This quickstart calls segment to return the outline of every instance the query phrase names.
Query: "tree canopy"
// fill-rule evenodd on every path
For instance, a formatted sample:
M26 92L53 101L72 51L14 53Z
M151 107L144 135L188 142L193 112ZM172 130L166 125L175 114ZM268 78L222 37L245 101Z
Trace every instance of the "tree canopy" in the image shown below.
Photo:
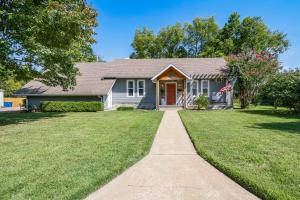
M271 103L274 107L283 106L293 109L297 112L300 112L300 69L294 69L296 70L291 70L279 72L275 74L275 75L271 77L261 90L261 95L260 93L261 98L269 103Z
M241 20L239 13L232 13L223 27L219 28L215 21L214 17L204 18L197 17L190 23L186 23L182 25L178 23L174 25L163 28L156 34L151 30L147 28L137 30L134 37L132 44L134 51L131 56L131 58L156 58L189 57L216 57L227 56L232 54L236 55L246 51L253 50L259 53L262 52L267 52L276 57L287 49L289 45L289 43L284 33L277 31L271 31L260 17L247 17Z
M74 66L74 62L79 61L87 61L96 60L91 48L91 44L95 42L93 37L94 33L93 29L96 25L96 18L97 14L95 10L86 4L84 0L61 0L57 1L53 0L20 0L16 1L12 0L5 0L0 2L0 81L5 81L10 79L25 80L37 78L48 85L53 86L59 85L65 88L73 87L76 83L75 76L79 73Z
M251 50L240 53L236 55L233 54L228 57L229 75L232 78L237 78L236 87L239 95L238 95L240 102L241 108L246 108L249 104L253 102L257 96L260 89L268 80L271 76L277 72L279 68L279 64L277 60L274 56L267 52L262 52L258 53L252 50Z

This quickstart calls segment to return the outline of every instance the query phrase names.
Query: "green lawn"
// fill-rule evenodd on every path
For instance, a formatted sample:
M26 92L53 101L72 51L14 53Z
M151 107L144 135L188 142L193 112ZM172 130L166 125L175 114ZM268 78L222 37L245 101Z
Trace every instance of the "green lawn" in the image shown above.
M286 111L279 111L275 112L269 108L261 107L245 111L239 110L207 111L202 112L194 111L181 111L180 115L199 154L222 171L246 188L260 197L264 199L300 199L300 115L289 113Z
M163 113L154 111L124 111L122 112L113 111L109 112L85 113L23 113L11 114L13 113L0 114L0 199L79 199L84 197L89 193L95 190L107 182L143 157L149 150Z

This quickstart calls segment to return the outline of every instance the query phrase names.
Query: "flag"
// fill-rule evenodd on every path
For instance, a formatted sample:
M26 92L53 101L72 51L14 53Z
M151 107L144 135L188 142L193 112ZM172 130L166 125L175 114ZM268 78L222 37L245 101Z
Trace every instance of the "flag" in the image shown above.
M231 91L232 87L231 84L227 84L219 90L219 92L224 93L224 92Z

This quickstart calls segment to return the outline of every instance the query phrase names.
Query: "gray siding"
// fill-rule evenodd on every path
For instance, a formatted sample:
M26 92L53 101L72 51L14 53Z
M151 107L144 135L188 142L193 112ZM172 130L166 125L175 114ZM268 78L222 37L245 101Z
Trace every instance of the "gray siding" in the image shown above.
M211 102L212 100L213 93L217 93L221 88L225 86L226 82L225 80L209 80L209 85L210 89L209 98ZM192 105L194 100L191 94L193 93L190 90L190 86L189 82L187 85L188 99L188 104ZM198 95L201 95L201 80L198 80ZM226 96L227 95L223 94L222 95L219 102L225 103L226 101ZM189 90L190 92L189 94Z
M211 101L214 92L217 93L221 88L225 86L226 82L225 80L221 81L222 80L218 81L214 80L210 80L210 92L209 97ZM221 102L225 102L225 94L223 94L221 100ZM199 79L199 83L200 93L201 91L201 82Z
M35 106L39 107L41 101L102 101L102 97L100 98L96 96L28 96L27 99L28 105L32 106L36 105Z
M112 101L113 107L117 107L123 105L128 105L140 108L146 108L150 109L155 108L156 96L156 85L149 79L117 79L112 89ZM137 97L137 80L145 80L145 83L146 93L144 97ZM134 80L135 82L135 86L134 97L127 97L127 80Z
M155 108L156 100L156 84L149 79L117 79L112 89L112 104L113 108L124 105L128 106L133 106L138 108L142 108L151 109ZM106 103L106 96L100 98L96 96L28 96L28 105L35 106L39 107L41 101L103 101L103 99ZM222 81L210 80L210 101L214 91L216 93L224 86L226 82ZM144 97L137 97L137 80L145 80L146 88L146 93ZM126 88L127 84L127 80L135 80L135 86L134 97L127 97L127 92ZM192 104L193 99L189 93L191 85L187 84L188 104ZM201 95L201 80L197 80L199 81L198 88L198 94ZM220 102L226 102L225 93L221 98ZM178 99L182 98L179 94ZM105 103L105 108L107 106ZM180 105L180 100L179 103Z

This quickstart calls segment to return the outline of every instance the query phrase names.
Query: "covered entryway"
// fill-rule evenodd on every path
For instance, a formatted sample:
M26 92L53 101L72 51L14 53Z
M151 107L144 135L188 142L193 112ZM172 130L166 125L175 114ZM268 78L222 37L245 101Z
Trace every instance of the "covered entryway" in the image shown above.
M152 78L152 81L156 83L156 108L158 109L163 106L175 106L186 107L186 95L187 97L186 90L186 81L191 79L190 78L190 77L173 65L168 65L170 66L165 67L162 71Z

